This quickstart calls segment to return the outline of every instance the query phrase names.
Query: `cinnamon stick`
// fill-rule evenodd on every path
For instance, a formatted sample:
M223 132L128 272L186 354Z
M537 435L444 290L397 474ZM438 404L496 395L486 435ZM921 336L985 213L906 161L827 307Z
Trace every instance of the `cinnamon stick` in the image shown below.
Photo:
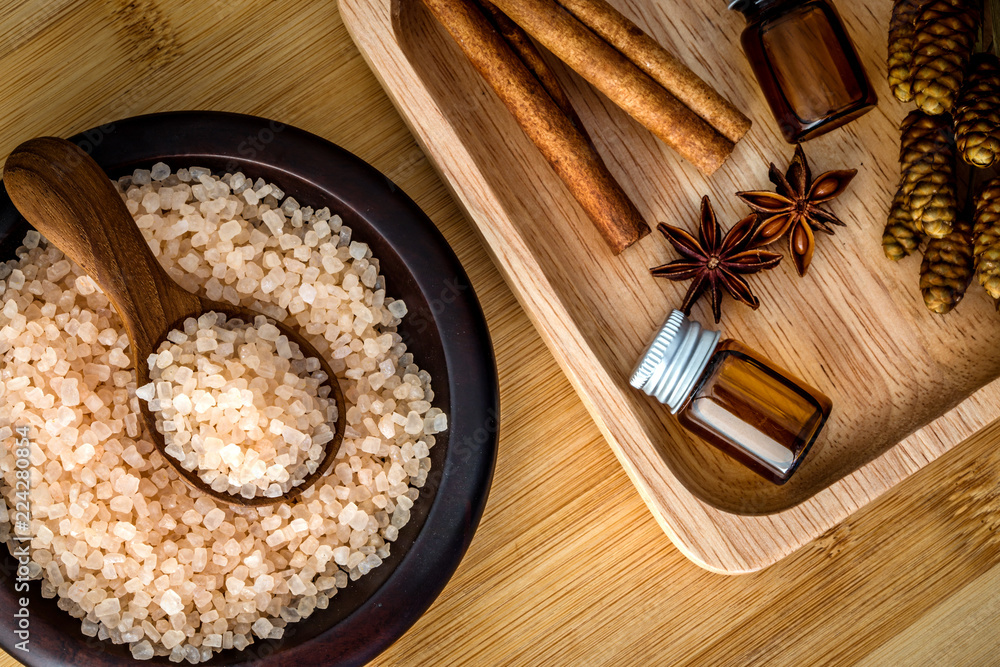
M424 4L450 34L479 73L495 92L589 216L613 252L617 254L649 232L649 228L636 208L607 169L597 152L495 29L483 13L469 0L423 0Z
M531 36L707 176L719 168L734 148L734 142L723 135L666 89L554 0L492 0L497 7Z
M589 140L589 136L571 103L564 89L528 35L488 0L473 0L486 15L496 30L518 56L531 73L535 76L553 100L570 119L581 133Z
M752 122L732 104L626 17L619 12L604 0L556 0L568 11L665 88L693 111L733 142L738 142L750 128Z

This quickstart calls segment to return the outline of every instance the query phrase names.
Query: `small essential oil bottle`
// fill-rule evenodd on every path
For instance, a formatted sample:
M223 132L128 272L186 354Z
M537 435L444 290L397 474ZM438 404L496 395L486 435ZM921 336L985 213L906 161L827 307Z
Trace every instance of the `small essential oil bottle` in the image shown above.
M762 90L786 140L791 144L809 140L849 122L864 114L877 104L877 97L854 47L837 12L827 0L730 0L729 8L742 11L748 22L742 34L742 44Z
M829 398L737 341L729 339L720 342L720 332L705 329L674 309L634 369L630 383L668 406L684 427L770 481L779 484L786 482L796 469L825 423L832 407Z

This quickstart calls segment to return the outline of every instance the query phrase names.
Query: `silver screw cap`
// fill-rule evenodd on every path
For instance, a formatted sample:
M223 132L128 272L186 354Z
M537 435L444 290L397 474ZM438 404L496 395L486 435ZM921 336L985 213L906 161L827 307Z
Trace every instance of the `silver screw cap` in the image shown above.
M672 413L676 413L691 394L716 348L721 335L718 331L703 329L699 323L689 320L681 311L673 310L657 333L637 364L630 379L630 384L667 405Z

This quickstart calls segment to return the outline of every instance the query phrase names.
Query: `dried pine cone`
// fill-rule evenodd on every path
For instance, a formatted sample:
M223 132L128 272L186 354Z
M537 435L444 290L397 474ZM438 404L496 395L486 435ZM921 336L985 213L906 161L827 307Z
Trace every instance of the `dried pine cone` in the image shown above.
M882 242L883 250L887 258L893 261L898 261L918 248L923 239L923 234L918 231L912 217L901 190L897 190L890 208L887 223L885 227Z
M944 314L953 309L962 299L971 281L973 273L973 254L971 226L961 218L955 225L952 233L943 238L930 239L920 269L920 287L926 307L934 313Z
M982 13L982 0L932 0L921 8L915 24L912 76L912 89L916 105L926 113L933 115L950 112L958 96L977 36Z
M994 179L985 183L975 199L974 225L973 230L975 263L978 279L989 295L995 299L1000 299L1000 179Z
M986 168L992 165L1000 153L1000 59L990 53L977 53L972 59L966 79L956 105L955 115L956 125L956 145L960 155L969 165Z
M901 139L900 160L901 170L900 189L914 224L914 230L922 232L931 237L940 238L950 235L958 210L955 171L955 147L951 117L946 115L930 116L918 110L910 113L901 124Z
M895 97L902 102L907 102L913 99L911 81L915 23L918 13L927 0L895 0L893 6L889 27L887 65L888 63L888 82Z

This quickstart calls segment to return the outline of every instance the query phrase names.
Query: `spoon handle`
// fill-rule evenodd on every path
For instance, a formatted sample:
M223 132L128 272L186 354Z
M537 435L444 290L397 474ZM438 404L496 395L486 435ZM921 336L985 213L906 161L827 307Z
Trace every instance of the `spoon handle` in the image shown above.
M129 334L137 367L145 367L145 357L167 332L167 328L186 315L199 310L200 300L176 284L159 264L121 198L100 166L76 145L62 139L46 137L30 140L17 147L6 160L3 179L11 199L19 211L41 234L81 267L99 285L118 312Z

